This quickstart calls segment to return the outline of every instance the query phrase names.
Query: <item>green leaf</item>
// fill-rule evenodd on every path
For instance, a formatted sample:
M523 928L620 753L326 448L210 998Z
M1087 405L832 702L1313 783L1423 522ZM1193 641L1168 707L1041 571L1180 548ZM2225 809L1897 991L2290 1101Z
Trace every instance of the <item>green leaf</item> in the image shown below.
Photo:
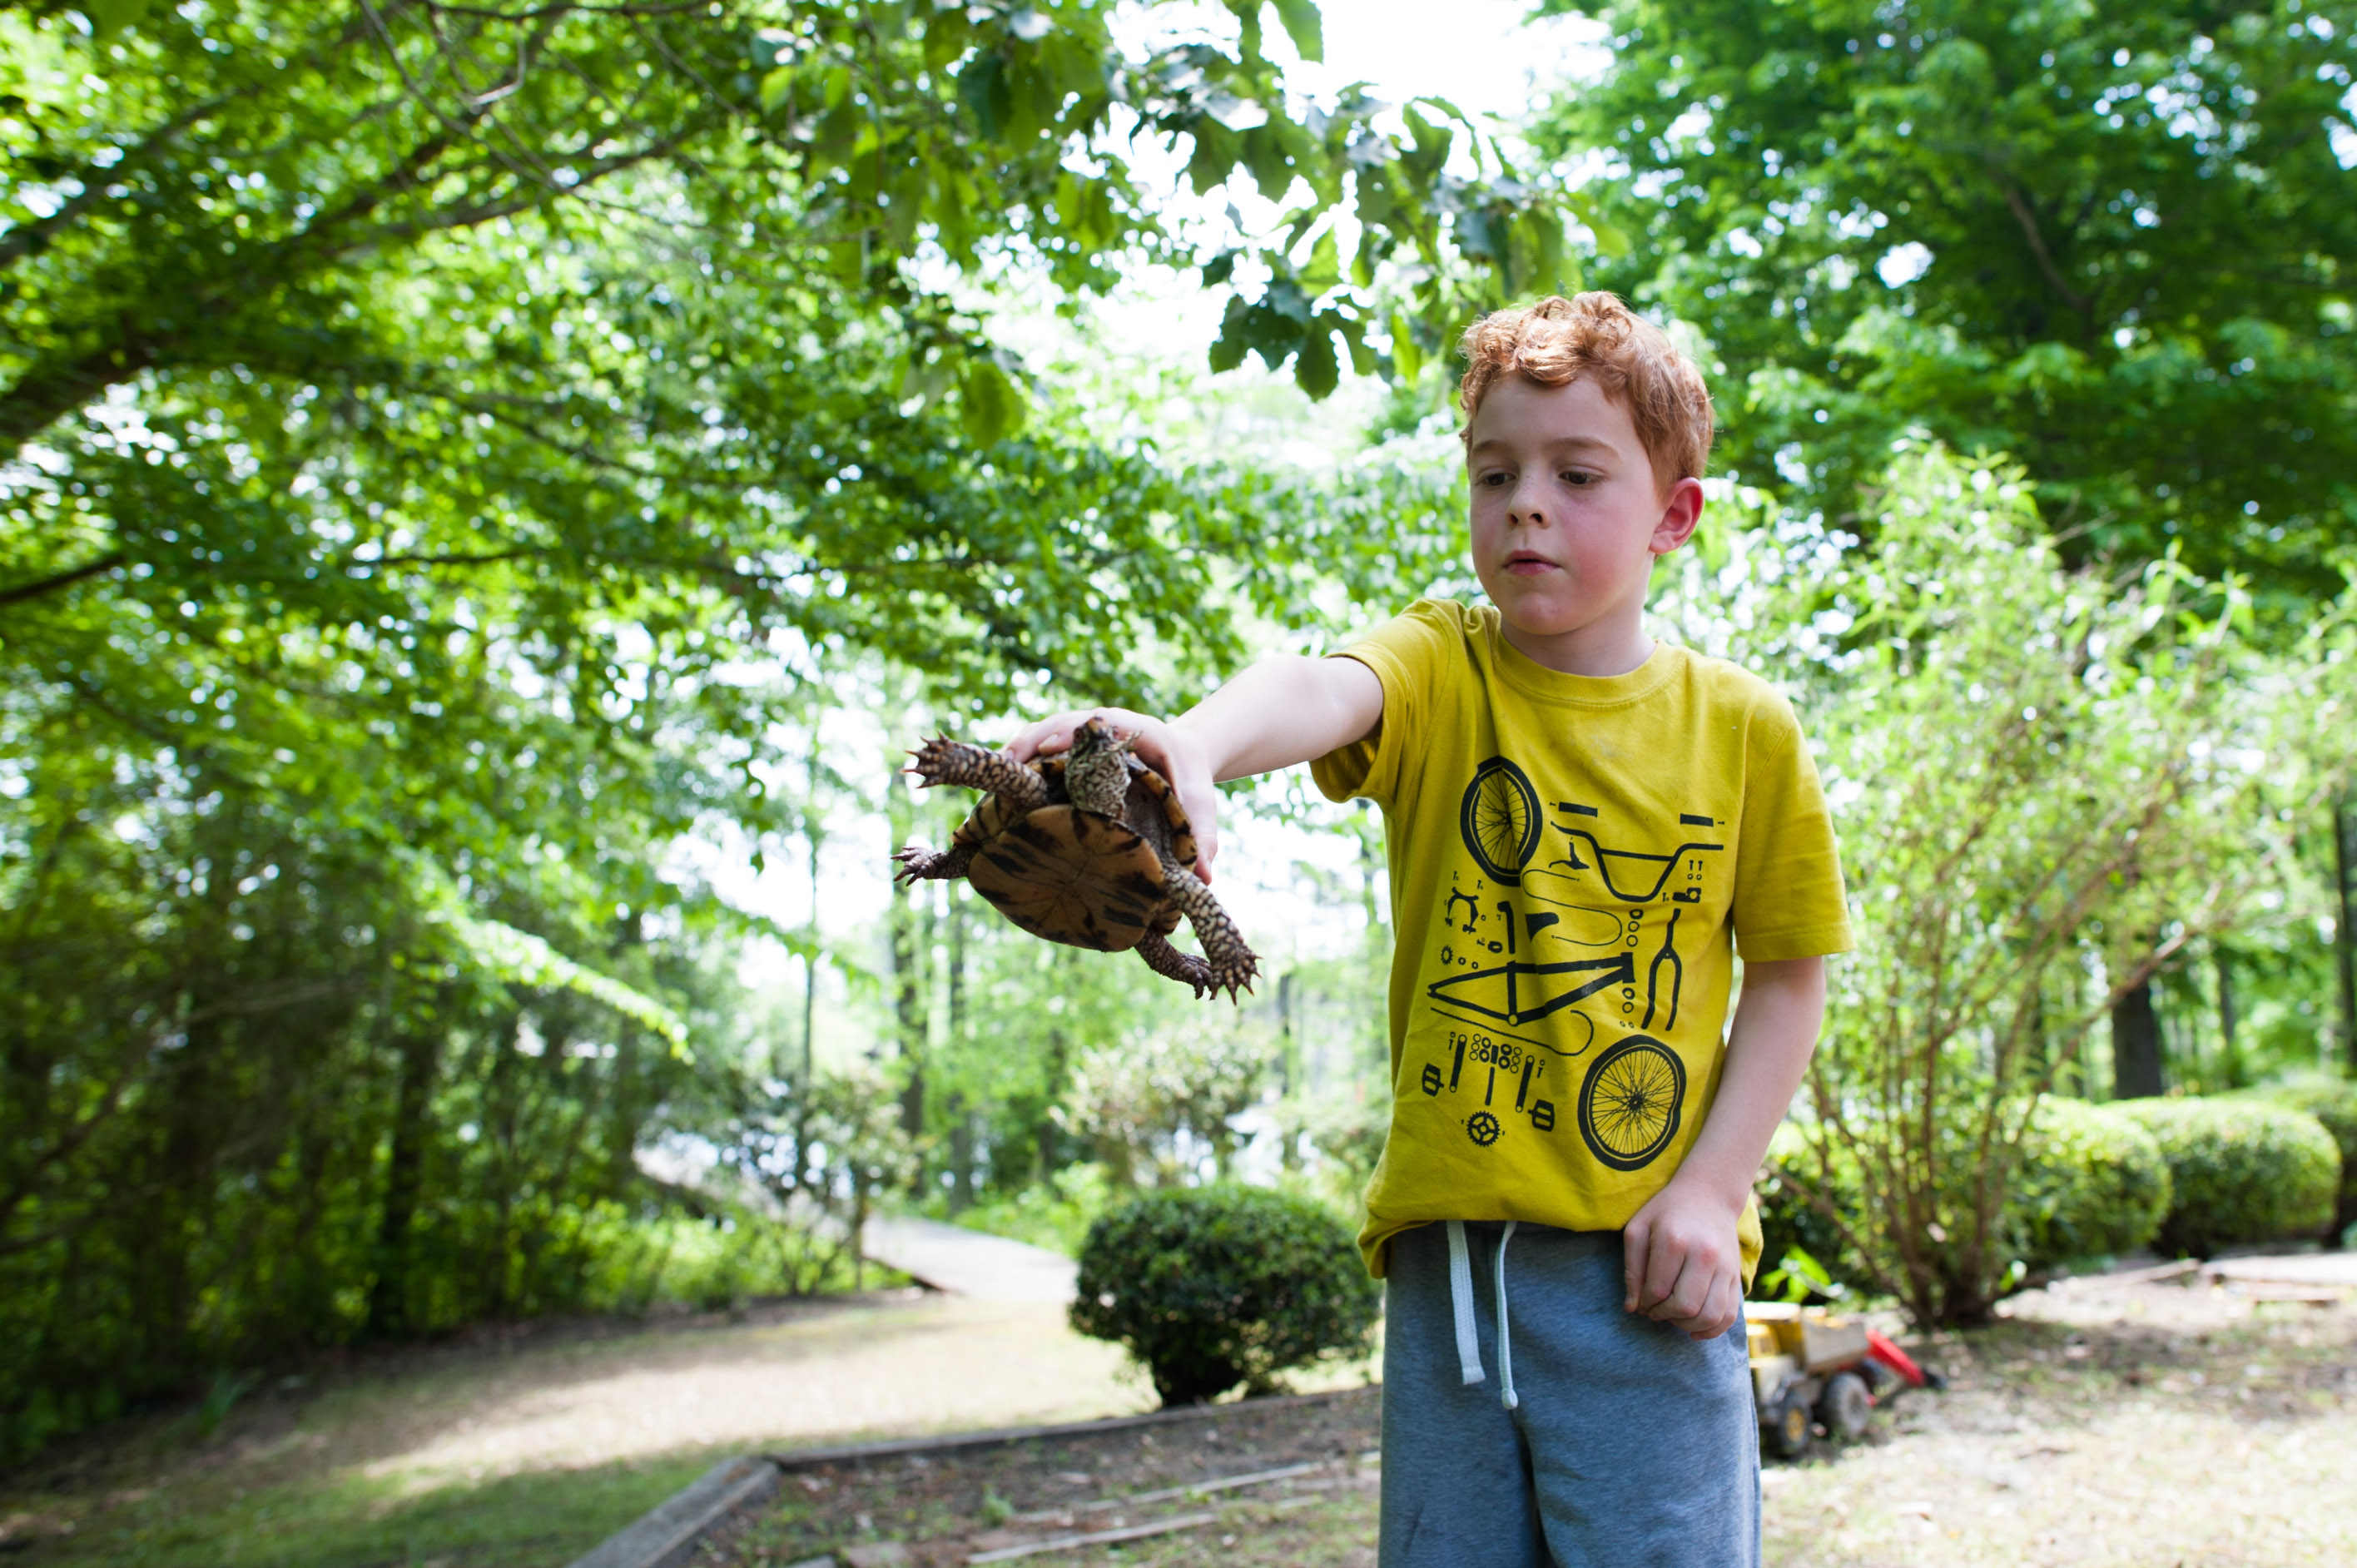
M1246 338L1246 326L1250 308L1240 295L1231 295L1224 311L1220 333L1209 349L1209 367L1215 373L1230 371L1240 366L1251 347ZM1228 260L1232 268L1233 257L1232 253Z
M1418 380L1424 362L1424 358L1405 314L1394 311L1390 325L1393 360L1402 381L1412 383Z
M759 100L764 113L775 113L778 108L791 93L794 77L791 67L780 66L767 72L760 82Z
M966 436L976 446L992 446L1010 436L1022 426L1028 409L1021 390L993 360L978 357L968 360L960 387L960 421Z
M1301 343L1295 367L1295 379L1303 391L1314 401L1321 401L1334 391L1339 382L1340 368L1330 328L1322 316L1311 328Z
M959 97L971 113L983 137L988 141L998 141L1013 114L1013 102L1001 57L992 52L978 55L958 76Z
M1278 14L1281 24L1302 59L1308 61L1323 62L1322 18L1315 0L1271 0Z

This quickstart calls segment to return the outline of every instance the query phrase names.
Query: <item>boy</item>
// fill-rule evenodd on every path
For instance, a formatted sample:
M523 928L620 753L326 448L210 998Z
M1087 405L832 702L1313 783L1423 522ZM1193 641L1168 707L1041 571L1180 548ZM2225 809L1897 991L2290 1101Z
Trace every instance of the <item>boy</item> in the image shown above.
M1387 1568L1758 1563L1760 1534L1756 1425L1740 1304L1761 1242L1749 1186L1813 1050L1824 999L1823 957L1850 944L1836 852L1817 778L1791 708L1758 678L1644 636L1641 621L1652 561L1684 545L1699 521L1712 412L1701 374L1658 332L1609 294L1494 313L1468 331L1462 389L1472 563L1493 608L1424 600L1335 657L1264 660L1174 723L1102 709L1174 783L1201 833L1201 875L1210 875L1215 782L1308 761L1329 798L1372 797L1385 811L1397 947L1389 992L1394 1111L1361 1240L1371 1272L1387 1279L1380 1562ZM1079 713L1027 727L1009 746L1018 759L1069 745ZM1731 1032L1721 1041L1736 945L1746 972Z

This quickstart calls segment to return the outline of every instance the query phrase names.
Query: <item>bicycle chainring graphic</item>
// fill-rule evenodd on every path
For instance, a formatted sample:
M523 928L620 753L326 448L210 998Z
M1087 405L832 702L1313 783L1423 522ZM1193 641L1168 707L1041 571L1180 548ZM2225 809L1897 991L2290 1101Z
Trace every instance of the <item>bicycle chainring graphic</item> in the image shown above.
M1648 1165L1670 1144L1679 1128L1685 1082L1684 1066L1675 1053L1656 1039L1640 1034L1619 1042L1598 1058L1585 1076L1577 1109L1581 1136L1598 1161L1614 1169L1632 1172Z
M1467 1122L1468 1134L1478 1146L1486 1147L1495 1143L1501 1134L1501 1129L1498 1118L1489 1112L1483 1111L1475 1113Z
M1523 770L1503 757L1494 757L1479 766L1461 800L1460 832L1468 850L1486 875L1504 886L1519 886L1521 872L1537 852L1541 830L1541 803L1536 790Z

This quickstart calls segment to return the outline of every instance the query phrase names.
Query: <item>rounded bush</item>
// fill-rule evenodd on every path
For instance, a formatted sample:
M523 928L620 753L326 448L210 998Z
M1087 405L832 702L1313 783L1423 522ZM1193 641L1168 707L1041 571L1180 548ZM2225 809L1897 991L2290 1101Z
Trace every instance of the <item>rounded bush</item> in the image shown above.
M2346 1233L2351 1226L2357 1225L2357 1083L2319 1077L2247 1091L2249 1097L2313 1115L2335 1141L2341 1161L2341 1177L2331 1230L2336 1238Z
M2034 1274L2068 1261L2128 1252L2153 1240L2171 1207L2172 1184L2169 1165L2158 1139L2139 1122L2112 1108L2050 1095L2040 1101L2024 1141L2023 1156L2007 1196L2005 1217L2019 1260Z
M2172 1204L2158 1237L2163 1251L2205 1257L2224 1245L2318 1234L2333 1219L2341 1181L2341 1155L2330 1133L2310 1114L2248 1099L2124 1101L2113 1108L2151 1131L2170 1165Z
M1071 1326L1084 1335L1118 1343L1146 1367L1166 1407L1204 1402L1241 1383L1263 1388L1275 1373L1328 1355L1363 1353L1379 1305L1379 1286L1366 1275L1351 1234L1331 1213L1309 1200L1266 1189L1223 1185L1151 1192L1094 1221L1082 1248Z

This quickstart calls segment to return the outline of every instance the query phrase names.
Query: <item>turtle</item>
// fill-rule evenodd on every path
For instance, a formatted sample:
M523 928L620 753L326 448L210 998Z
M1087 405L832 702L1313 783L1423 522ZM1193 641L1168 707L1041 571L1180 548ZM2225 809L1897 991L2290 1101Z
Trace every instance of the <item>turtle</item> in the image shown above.
M1106 952L1135 950L1154 972L1193 987L1197 996L1251 989L1259 960L1192 866L1197 852L1189 822L1168 779L1134 755L1134 739L1092 718L1079 727L1068 754L1019 764L1004 752L937 736L915 750L912 771L926 786L960 785L986 792L942 852L911 845L896 853L898 882L963 877L1021 929L1049 940ZM1167 940L1184 914L1204 950L1200 958L1178 950Z

